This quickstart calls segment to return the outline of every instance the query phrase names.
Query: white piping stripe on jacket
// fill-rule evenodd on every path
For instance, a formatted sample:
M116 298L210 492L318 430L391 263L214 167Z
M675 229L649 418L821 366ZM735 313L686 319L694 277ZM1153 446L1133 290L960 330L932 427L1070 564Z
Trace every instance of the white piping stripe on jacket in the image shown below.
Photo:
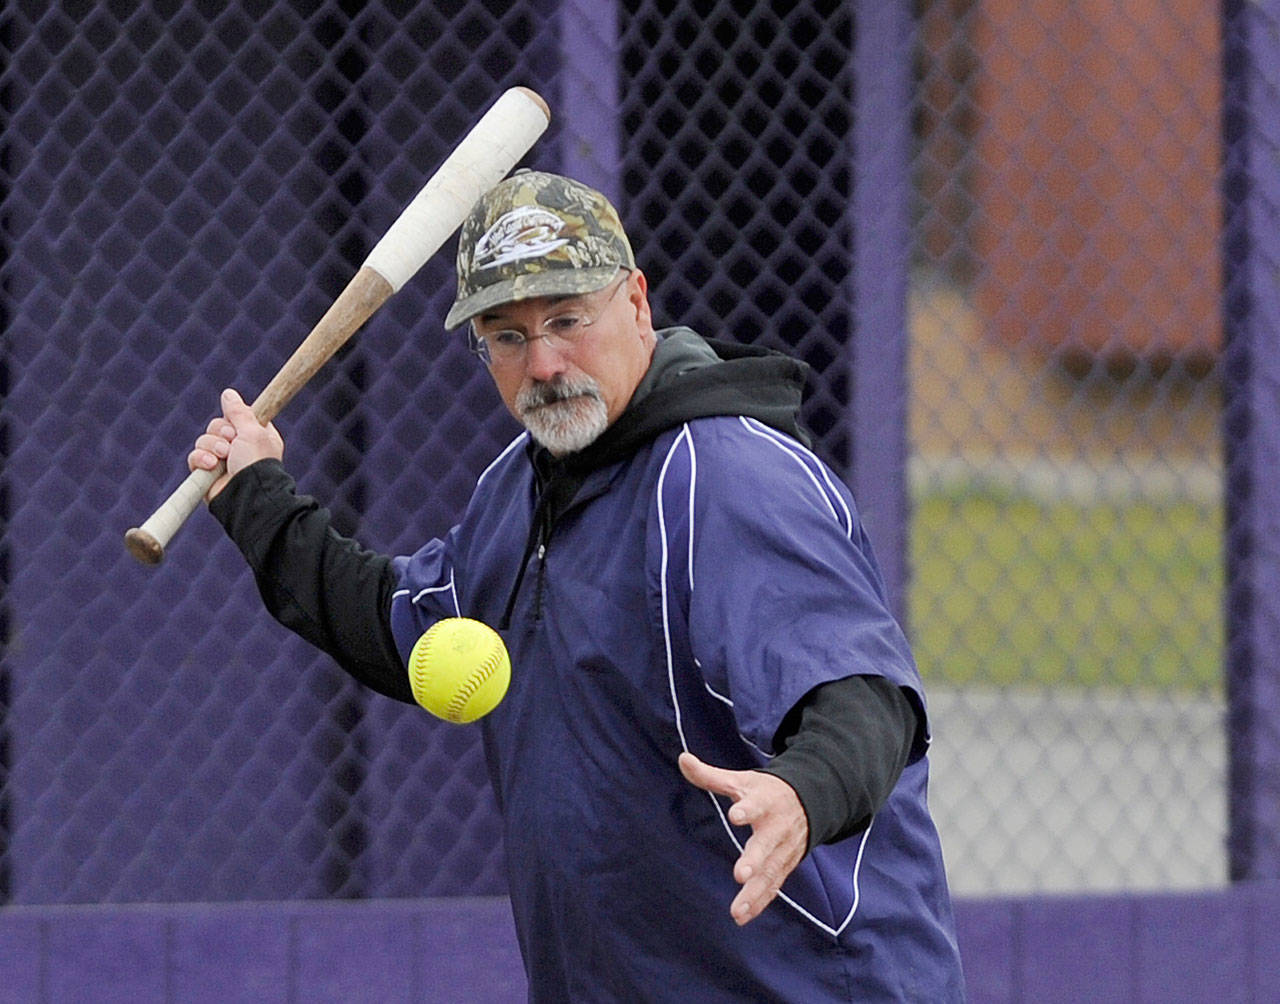
M717 692L704 680L704 689L714 698L725 704L731 708L734 706L733 701L729 698ZM694 661L695 666L700 672L701 666L696 658Z
M682 750L689 753L687 740L684 734L680 707L676 692L670 625L670 614L667 584L669 553L667 539L665 507L663 503L663 490L668 469L681 443L685 441L692 452L691 436L687 423L673 444L664 460L657 484L658 518L662 545L660 574L661 584L661 602L665 651L670 693L675 717L675 723Z
M477 479L476 487L477 489L493 469L505 459L508 454L517 447L527 442L530 437L528 431L521 433L514 438L503 450L484 470Z
M818 489L832 515L843 528L848 539L852 538L853 519L849 509L843 498L832 483L826 466L809 450L799 442L767 426L755 419L740 417L741 424L754 434L771 441L800 464L805 473ZM820 473L826 485L826 490L819 484L814 469ZM842 520L834 507L838 504L843 515Z
M694 587L694 549L695 501L696 493L690 489L688 504L688 520L689 528L687 544L687 565L688 585L691 595ZM690 472L689 470L689 485L695 484L697 479L697 457L690 429L686 422L684 432L688 437Z
M411 603L416 604L424 597L433 593L448 592L452 600L455 616L461 616L459 603L455 586L453 569L451 567L448 582L444 585L424 588L412 596ZM397 597L408 595L411 590L405 589L398 589L393 594L393 600Z
M689 503L690 525L688 538L690 586L692 590L692 557L694 545L693 497L696 493L696 452L690 426L685 423L663 462L656 489L659 531L661 536L661 606L669 688L681 747L684 752L691 752L685 735L676 684L671 635L670 600L667 587L670 549L666 526L666 509L664 499L664 489L667 472L683 443L689 456ZM777 892L778 897L817 927L835 938L842 933L855 915L860 901L860 870L871 826L861 836L853 873L853 900L850 910L837 927L826 924L782 891ZM839 516L823 488L808 466L790 447L790 442L784 444L761 430L773 431L753 420L743 418L743 423L750 431L771 441L800 464L838 523ZM731 842L741 855L743 849L719 801L712 792L706 792ZM846 507L847 522L841 524L851 537L852 519ZM713 696L724 700L712 691Z
M719 693L711 687L709 683L703 677L703 686L707 693L715 699L723 703L730 708L734 708L734 702L728 697ZM738 738L746 745L756 751L759 755L768 760L772 759L774 755L763 750L739 731ZM693 662L696 669L701 673L701 662L694 657Z

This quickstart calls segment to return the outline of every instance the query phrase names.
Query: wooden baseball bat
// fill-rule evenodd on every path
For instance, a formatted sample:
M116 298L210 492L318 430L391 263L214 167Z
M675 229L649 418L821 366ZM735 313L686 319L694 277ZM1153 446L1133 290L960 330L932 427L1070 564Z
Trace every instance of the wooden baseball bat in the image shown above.
M547 128L551 114L545 101L531 89L517 86L505 92L468 133L382 237L351 281L252 404L252 410L262 423L269 422L329 358L446 242L481 196L507 174ZM128 551L145 564L156 565L164 558L165 548L214 483L226 470L222 462L215 470L194 470L141 526L129 529L124 537Z

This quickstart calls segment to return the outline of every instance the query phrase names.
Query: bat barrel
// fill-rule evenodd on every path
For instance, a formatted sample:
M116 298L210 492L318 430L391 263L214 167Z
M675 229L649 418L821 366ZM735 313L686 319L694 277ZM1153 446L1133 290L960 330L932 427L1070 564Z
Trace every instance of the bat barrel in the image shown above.
M551 115L544 100L529 88L513 87L504 92L455 149L369 253L363 265L380 273L397 292L463 223L464 219L481 196L505 177L546 129Z

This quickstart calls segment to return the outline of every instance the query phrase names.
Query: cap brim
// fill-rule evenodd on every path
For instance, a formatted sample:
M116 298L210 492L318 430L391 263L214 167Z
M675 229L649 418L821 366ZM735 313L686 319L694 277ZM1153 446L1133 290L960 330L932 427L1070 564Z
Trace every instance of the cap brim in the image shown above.
M598 291L608 285L624 266L611 265L606 267L586 268L558 268L536 273L527 273L486 286L470 296L456 301L449 310L444 322L446 330L451 330L484 312L502 305L539 297L578 296Z

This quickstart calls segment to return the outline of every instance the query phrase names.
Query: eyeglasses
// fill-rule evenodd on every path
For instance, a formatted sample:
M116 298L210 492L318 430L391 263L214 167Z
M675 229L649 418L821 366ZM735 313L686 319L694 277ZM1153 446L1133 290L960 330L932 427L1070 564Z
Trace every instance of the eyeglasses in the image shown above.
M549 346L562 350L572 349L599 319L628 279L625 273L613 286L607 297L604 291L568 300L553 309L553 314L540 324L541 329L527 334L515 329L504 329L480 334L476 329L475 320L471 322L469 337L471 351L489 366L511 366L522 362L527 354L529 342L539 338L546 339Z

